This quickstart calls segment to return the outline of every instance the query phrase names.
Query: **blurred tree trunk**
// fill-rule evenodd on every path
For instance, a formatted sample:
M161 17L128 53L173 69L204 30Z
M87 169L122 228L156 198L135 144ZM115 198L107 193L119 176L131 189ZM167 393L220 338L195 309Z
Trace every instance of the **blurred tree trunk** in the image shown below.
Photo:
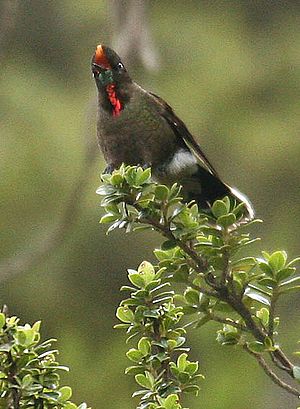
M159 64L158 54L155 48L152 33L149 26L148 11L148 2L141 0L126 0L122 1L118 0L112 0L109 2L112 22L112 26L114 29L112 36L112 47L116 49L121 54L123 59L130 65L133 65L137 63L141 64L150 70L154 70L158 68Z
M5 51L9 38L12 34L15 28L16 24L16 20L18 8L18 0L7 0L2 2L2 5L0 9L0 60L4 58Z

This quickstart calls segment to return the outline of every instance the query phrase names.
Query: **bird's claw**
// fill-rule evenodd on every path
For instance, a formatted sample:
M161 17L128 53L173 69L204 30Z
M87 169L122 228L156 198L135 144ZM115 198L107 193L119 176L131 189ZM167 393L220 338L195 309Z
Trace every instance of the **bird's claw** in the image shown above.
M139 164L140 167L144 170L148 168L151 168L151 163L145 163L143 164Z
M108 165L107 165L103 172L103 174L112 174L113 170L114 172L115 167L111 164L110 164Z

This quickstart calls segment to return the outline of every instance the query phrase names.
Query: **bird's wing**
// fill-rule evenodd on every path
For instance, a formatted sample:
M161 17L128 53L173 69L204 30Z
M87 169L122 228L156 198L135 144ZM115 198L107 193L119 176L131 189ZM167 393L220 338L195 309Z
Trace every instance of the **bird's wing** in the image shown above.
M161 107L161 114L168 123L177 137L186 144L188 148L192 149L192 150L196 156L214 176L219 177L215 169L206 156L202 150L181 119L177 117L170 105L162 99L162 98L151 92L150 93Z

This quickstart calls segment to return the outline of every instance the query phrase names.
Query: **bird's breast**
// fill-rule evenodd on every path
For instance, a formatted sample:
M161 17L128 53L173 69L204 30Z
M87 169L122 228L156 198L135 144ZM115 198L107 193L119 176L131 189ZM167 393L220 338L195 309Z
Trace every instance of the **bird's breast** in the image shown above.
M176 149L176 141L173 132L163 118L155 111L155 107L148 103L143 96L138 98L133 96L130 101L124 108L118 116L109 115L107 112L99 111L98 128L98 139L105 158L108 163L112 163L118 166L123 162L127 164L156 165L163 162L172 157Z

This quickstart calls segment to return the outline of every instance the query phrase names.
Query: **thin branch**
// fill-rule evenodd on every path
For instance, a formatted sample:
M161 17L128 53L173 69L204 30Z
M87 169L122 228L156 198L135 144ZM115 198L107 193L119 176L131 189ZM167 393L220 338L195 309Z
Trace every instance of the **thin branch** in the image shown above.
M288 368L279 362L277 358L271 353L270 352L270 356L274 364L280 369L288 372L289 370L289 368Z
M21 389L17 387L18 385L16 381L17 366L12 356L11 352L7 352L8 360L10 363L8 377L8 379L11 384L17 386L12 388L11 387L10 397L9 395L8 402L8 409L19 409L20 407L20 401L21 397L20 393Z
M153 218L140 218L139 221L142 224L149 224L157 231L161 233L168 239L176 242L177 245L187 254L188 254L195 263L194 269L199 273L203 273L203 271L208 267L205 261L199 258L198 254L189 246L185 243L175 237L169 228ZM217 297L217 293L203 287L197 286L190 282L191 287L192 287L205 294L212 297ZM134 204L136 209L141 210L136 206L138 205ZM128 203L131 204L133 203Z
M238 329L245 332L249 332L249 330L246 326L242 324L227 318L223 318L212 314L210 316L211 320L227 325L229 325Z
M156 230L161 232L164 236L170 240L175 241L178 246L195 262L195 270L199 273L203 273L207 268L207 264L205 260L201 259L194 249L193 249L188 245L175 237L170 229L162 224L157 220L147 217L149 218L141 218L140 221L143 224L149 224L153 226ZM135 204L135 208L138 210L143 210L138 208ZM131 204L133 203L128 203Z
M277 375L269 366L262 356L263 355L254 352L250 350L246 344L245 343L244 348L245 350L256 359L258 363L262 368L267 375L271 378L273 382L291 394L292 394L300 398L300 391L292 387L288 384L281 380Z
M277 287L274 287L273 289L273 293L270 301L269 316L269 321L268 336L272 338L273 337L274 327L275 310L275 306L279 295L277 291Z
M227 289L225 286L222 293L219 293L221 299L229 304L244 320L247 326L251 331L255 338L259 341L263 343L267 334L264 333L261 328L258 327L252 317L251 313L239 297L229 294ZM293 370L293 365L286 356L280 348L270 353L282 364L281 370L283 367L287 373L294 379Z
M189 286L194 289L210 297L218 298L218 293L205 288L198 285L196 285L192 282L189 282Z

